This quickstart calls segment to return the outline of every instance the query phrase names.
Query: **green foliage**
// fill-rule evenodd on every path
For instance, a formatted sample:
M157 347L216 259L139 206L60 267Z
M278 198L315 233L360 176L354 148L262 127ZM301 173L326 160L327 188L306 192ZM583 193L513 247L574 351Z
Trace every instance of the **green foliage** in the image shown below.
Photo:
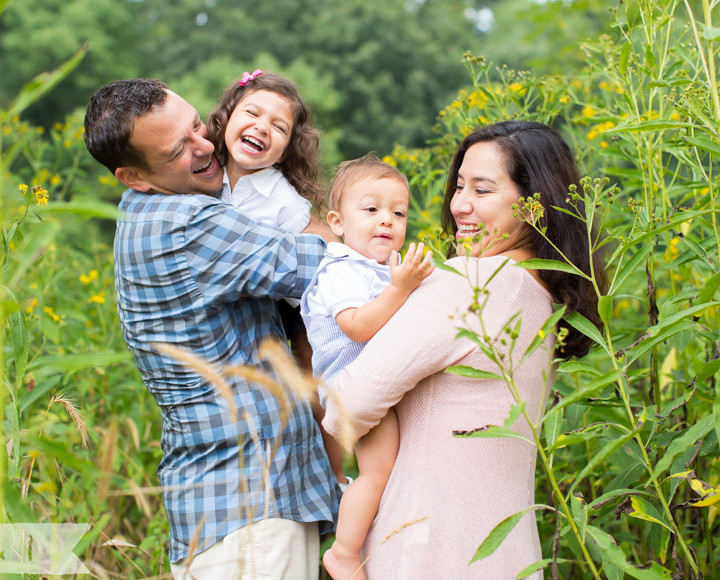
M718 199L720 105L715 69L719 48L711 17L713 1L648 3L634 0L612 9L611 31L581 45L586 66L579 74L540 76L493 66L483 58L465 57L473 82L438 117L436 145L428 151L397 147L391 159L417 183L447 164L458 141L479 124L511 118L533 119L554 125L572 143L585 172L613 178L585 179L583 192L568 192L585 200L586 211L576 217L601 232L591 251L604 251L609 288L603 296L593 273L599 300L600 330L575 312L564 319L599 345L585 360L560 364L554 395L542 422L529 417L544 472L540 477L541 500L556 507L557 512L545 512L539 524L552 577L696 578L713 575L718 555L718 467L720 326L717 290L720 285L720 206ZM439 203L420 187L415 230L427 237L438 220ZM554 210L542 206L542 194L519 202L518 213L531 226L534 212ZM477 336L478 343L493 358L513 393L513 369ZM574 271L572 263L533 261L524 266ZM503 436L501 427L485 426L474 436Z
M139 578L166 573L167 522L161 506L155 471L161 455L159 416L127 353L115 312L110 236L117 183L84 152L80 114L71 114L41 130L8 110L39 118L83 105L90 92L107 79L157 73L206 112L230 79L256 65L280 70L300 84L331 144L344 156L400 142L388 159L409 175L413 196L409 238L421 237L443 256L437 228L447 172L456 145L475 125L510 118L535 119L557 127L573 146L585 174L606 177L584 181L587 212L577 216L602 233L592 250L605 252L609 288L599 300L600 330L576 314L565 319L599 345L586 358L561 363L544 418L526 417L520 400L504 425L483 426L469 437L507 437L515 420L530 422L540 459L537 511L545 558L524 572L543 569L552 578L653 578L714 576L718 556L720 396L720 232L718 194L720 106L717 82L718 32L710 17L717 2L625 0L604 20L597 1L550 2L523 13L516 2L494 3L499 27L486 38L495 39L509 26L499 20L504 11L515 10L511 48L553 25L552 41L527 53L540 67L533 73L492 65L488 59L467 54L464 74L451 46L478 53L479 37L466 33L464 20L442 20L465 10L462 2L400 3L361 2L247 3L90 2L10 3L0 1L2 86L0 120L0 405L4 414L0 477L4 521L91 522L81 556L100 575ZM517 520L513 515L478 542L478 558L490 553ZM518 209L526 217L542 208L542 196L521 202ZM430 108L435 115L433 142L422 148ZM534 263L525 266L574 270L572 263ZM501 363L492 374L504 376L512 389L513 371ZM548 335L563 312L558 311L542 331ZM35 78L45 68L63 69L60 74ZM141 56L118 59L131 46ZM197 25L199 13L206 12L207 25ZM304 30L316 31L310 40L299 38ZM482 377L467 366L455 371Z

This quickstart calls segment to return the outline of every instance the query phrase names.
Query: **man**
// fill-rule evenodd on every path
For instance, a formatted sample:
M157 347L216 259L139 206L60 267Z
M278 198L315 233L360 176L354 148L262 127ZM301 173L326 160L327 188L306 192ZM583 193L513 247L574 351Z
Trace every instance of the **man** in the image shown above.
M161 408L163 458L158 469L170 530L169 557L175 577L230 578L258 576L265 578L318 578L319 528L328 529L337 511L338 491L309 404L293 398L291 416L283 425L279 402L264 388L238 377L227 377L238 418L209 378L157 350L157 343L168 343L191 351L217 368L223 365L262 365L257 348L264 338L285 338L275 301L287 296L298 298L311 280L326 247L320 238L308 235L295 236L252 221L216 198L222 187L222 172L198 112L163 83L145 78L111 82L98 90L89 103L85 121L85 139L89 152L129 188L122 196L114 248L116 288L122 330L145 383ZM275 454L268 458L276 440L280 440Z

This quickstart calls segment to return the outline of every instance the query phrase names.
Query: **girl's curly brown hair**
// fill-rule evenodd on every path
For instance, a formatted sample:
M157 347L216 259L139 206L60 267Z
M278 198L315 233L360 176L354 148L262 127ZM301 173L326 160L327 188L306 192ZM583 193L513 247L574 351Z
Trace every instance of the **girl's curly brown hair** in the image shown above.
M313 125L311 113L293 83L280 75L269 72L262 72L244 85L236 81L226 88L219 104L209 115L207 123L210 139L214 143L218 160L223 167L227 163L228 151L225 141L225 131L229 120L238 103L247 95L260 90L271 91L287 99L291 104L294 114L293 129L286 149L281 160L275 166L293 186L299 194L311 201L316 211L321 208L324 196L324 192L319 180L320 164L320 145L319 134Z

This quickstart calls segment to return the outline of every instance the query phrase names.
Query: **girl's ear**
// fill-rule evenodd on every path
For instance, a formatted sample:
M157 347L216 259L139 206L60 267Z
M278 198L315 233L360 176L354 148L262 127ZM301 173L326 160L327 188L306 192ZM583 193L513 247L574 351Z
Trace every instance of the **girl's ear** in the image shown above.
M336 210L330 210L327 215L327 221L330 228L333 233L338 237L342 238L344 233L341 216Z
M128 187L137 191L146 192L150 190L152 186L148 181L144 179L144 173L132 167L119 167L114 172L116 179Z

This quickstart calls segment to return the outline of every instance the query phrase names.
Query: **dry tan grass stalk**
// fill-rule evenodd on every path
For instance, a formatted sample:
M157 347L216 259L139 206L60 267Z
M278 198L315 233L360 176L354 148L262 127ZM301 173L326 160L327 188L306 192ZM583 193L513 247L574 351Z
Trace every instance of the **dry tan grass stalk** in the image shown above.
M73 401L68 397L66 393L63 393L58 395L54 395L51 400L50 405L57 403L63 406L68 416L80 431L82 447L88 448L91 442L88 435L87 427L78 410Z
M140 440L139 433L137 427L134 422L130 417L126 417L125 420L127 424L131 434L135 448L138 452L140 449Z
M128 484L131 492L135 500L138 507L144 514L147 518L152 518L152 511L144 493L142 492L140 488L132 479L128 479Z
M399 533L407 528L412 526L420 522L427 520L430 516L423 516L412 520L411 520L400 525L394 529L381 541L379 545L381 545L388 541L390 538Z
M227 376L238 376L244 378L248 381L260 384L266 388L278 401L280 405L280 417L282 426L284 427L290 415L290 402L285 390L266 373L256 367L244 366L228 366L223 369Z
M112 467L116 449L117 431L117 424L113 421L107 429L103 438L103 454L99 465L101 473L98 483L97 490L98 497L101 501L108 496L109 485L110 481L110 476L113 471Z
M258 350L259 356L268 361L276 372L279 378L286 387L290 388L295 395L301 400L310 401L314 400L317 394L317 380L310 374L304 371L298 367L293 358L286 348L280 342L275 339L266 339L261 344Z
M224 378L212 364L184 349L168 343L154 343L155 348L162 353L186 365L208 380L217 389L228 405L234 421L238 420L238 413L231 390Z
M404 523L400 525L394 529L381 541L379 545L381 545L388 541L392 537L405 529L414 525L429 518L429 516L424 516ZM351 580L360 572L372 555L372 553L367 555L360 565L351 576L349 580Z
M204 515L200 520L195 531L188 548L188 555L183 562L185 569L183 576L183 578L191 579L192 575L189 569L192 562L195 556L201 531L204 525Z

